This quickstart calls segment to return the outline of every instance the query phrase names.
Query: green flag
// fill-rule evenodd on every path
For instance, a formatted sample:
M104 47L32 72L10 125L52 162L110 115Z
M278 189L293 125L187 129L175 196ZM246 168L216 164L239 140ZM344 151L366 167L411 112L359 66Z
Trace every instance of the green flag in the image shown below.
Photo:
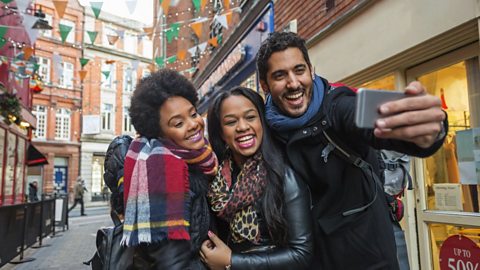
M90 2L91 7L96 19L98 19L102 8L103 2Z
M106 78L107 80L110 74L110 71L102 71L102 73Z
M82 69L89 61L89 59L83 58L78 59L80 60L81 65Z
M177 56L175 55L173 56L172 56L167 59L168 63L172 64L173 63L177 60Z
M96 31L87 31L87 33L91 41L92 46L93 45L97 36L98 32Z
M166 32L167 42L170 43L171 43L175 34L173 29L168 29Z
M176 22L177 23L173 23L170 25L170 29L171 28L173 32L173 36L176 37L180 36L179 35L180 27L180 23Z
M1 0L1 2L4 2L2 3L7 4L13 1L14 0Z
M155 60L156 63L160 68L164 66L164 57L156 57Z
M72 27L67 25L61 24L59 24L59 29L62 41L62 43L65 43L66 39L67 38L69 34L72 29Z
M196 11L198 11L200 9L201 1L202 0L192 0L194 6Z
M8 30L8 27L4 26L0 26L0 48L2 48L4 44L5 44L7 40L4 37L4 36Z

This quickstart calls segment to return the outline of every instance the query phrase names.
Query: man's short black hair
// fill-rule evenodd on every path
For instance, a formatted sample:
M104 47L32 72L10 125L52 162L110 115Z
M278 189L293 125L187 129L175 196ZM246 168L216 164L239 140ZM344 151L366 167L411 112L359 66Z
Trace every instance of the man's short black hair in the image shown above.
M268 70L268 61L271 56L274 52L283 51L287 49L292 47L297 48L301 51L305 60L309 67L311 67L311 63L308 54L308 49L307 51L305 40L301 38L296 34L291 32L272 32L269 36L262 44L257 54L257 68L260 80L266 81L267 74Z
M138 84L134 92L131 100L131 104L129 112L134 128L139 134L148 138L153 138L161 136L162 132L160 128L160 116L159 111L164 102L169 98L175 96L179 96L185 98L195 106L198 100L196 90L191 82L186 78L175 71L167 69L161 69L142 79Z

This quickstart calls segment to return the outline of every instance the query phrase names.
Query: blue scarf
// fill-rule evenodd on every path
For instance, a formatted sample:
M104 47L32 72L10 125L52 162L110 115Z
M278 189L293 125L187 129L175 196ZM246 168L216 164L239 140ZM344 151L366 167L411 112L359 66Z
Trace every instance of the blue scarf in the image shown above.
M270 94L267 95L266 104L266 119L268 124L273 130L281 133L285 133L299 128L306 124L317 114L320 109L323 100L324 92L324 85L322 80L319 76L315 75L315 79L313 82L313 91L310 103L305 113L299 117L294 118L287 116L281 112L277 105L273 103L272 99Z

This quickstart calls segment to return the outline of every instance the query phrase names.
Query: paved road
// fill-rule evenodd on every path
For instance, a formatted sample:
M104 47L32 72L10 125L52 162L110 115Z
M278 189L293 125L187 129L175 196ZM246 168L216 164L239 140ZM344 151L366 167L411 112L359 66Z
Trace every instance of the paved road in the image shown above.
M7 264L0 269L5 270L51 270L64 269L81 270L90 269L89 266L83 265L83 261L89 260L96 250L95 241L96 231L103 226L110 226L112 223L109 216L109 207L98 207L86 208L86 212L87 216L80 216L79 207L71 211L69 222L70 226L69 230L57 232L58 237L48 238L44 239L43 244L49 244L50 246L36 249L30 248L24 252L24 257L36 258L33 261L15 265L11 264Z

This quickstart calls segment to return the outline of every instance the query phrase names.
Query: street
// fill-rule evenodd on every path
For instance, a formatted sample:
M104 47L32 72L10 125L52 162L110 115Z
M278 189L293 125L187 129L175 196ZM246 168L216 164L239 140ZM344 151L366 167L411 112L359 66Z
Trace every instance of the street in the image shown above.
M105 206L90 207L85 209L86 216L80 216L80 205L71 211L69 221L69 230L61 231L61 227L57 227L56 237L48 237L43 240L44 247L38 248L29 248L24 251L24 258L35 258L34 261L17 264L7 264L0 269L5 270L29 270L64 269L88 269L91 267L82 263L89 260L93 255L96 249L95 244L96 231L101 227L112 225L109 214L109 208ZM19 261L17 256L13 261ZM39 245L37 242L34 246Z

